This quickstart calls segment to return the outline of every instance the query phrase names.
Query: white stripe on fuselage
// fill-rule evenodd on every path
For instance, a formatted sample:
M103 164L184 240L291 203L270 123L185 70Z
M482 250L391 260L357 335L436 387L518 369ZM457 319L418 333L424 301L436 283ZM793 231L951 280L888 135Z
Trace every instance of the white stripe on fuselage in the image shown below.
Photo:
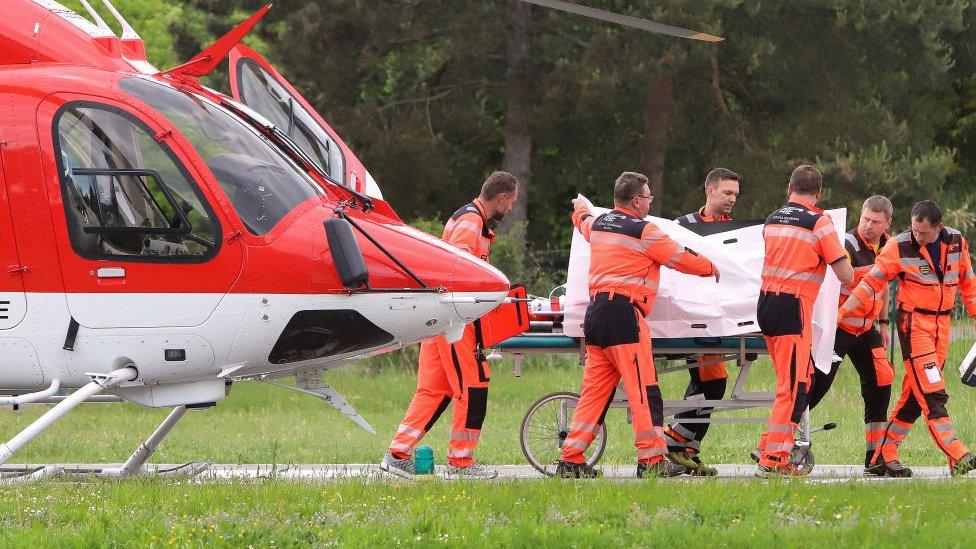
M57 377L65 387L77 387L88 381L87 372L109 372L127 359L137 363L140 383L173 383L187 380L212 378L226 368L235 367L233 377L252 377L299 369L326 367L413 344L464 323L449 298L489 299L494 301L465 306L468 312L474 306L486 314L506 296L503 292L426 293L393 293L319 294L76 294L40 293L12 294L26 299L26 314L16 326L0 330L0 389L19 390L44 386ZM394 337L391 342L354 352L283 364L270 364L267 358L287 323L298 311L352 309ZM72 316L80 322L73 350L63 350ZM166 313L173 313L172 318L182 321L194 317L203 319L195 325L160 325ZM165 361L164 350L187 348L186 361ZM185 308L200 308L193 315ZM158 325L138 327L152 322Z

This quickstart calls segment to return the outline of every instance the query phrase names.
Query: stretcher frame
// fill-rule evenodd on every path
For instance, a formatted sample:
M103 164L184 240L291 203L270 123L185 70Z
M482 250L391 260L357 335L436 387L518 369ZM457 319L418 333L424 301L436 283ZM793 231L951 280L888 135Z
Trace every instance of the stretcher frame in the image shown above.
M753 365L760 355L769 356L763 337L755 332L736 336L684 338L652 338L653 359L655 363L681 360L684 364L656 368L659 375L700 367L701 361L687 363L687 356L721 355L724 361L734 360L739 369L728 398L719 399L698 398L677 400L664 400L664 418L686 411L708 412L710 417L680 418L681 423L745 423L768 424L768 415L745 417L715 417L716 413L771 407L775 396L774 392L744 390ZM528 355L549 354L577 354L581 366L585 364L585 340L570 337L552 330L553 323L533 323L533 329L545 324L549 333L527 332L496 344L489 358L501 359L501 353L513 355L515 364L513 375L521 377L524 357ZM526 439L526 426L538 406L553 399L560 401L557 421L560 425L553 434L559 441L565 439L569 420L578 399L578 394L560 391L543 396L531 406L523 420L520 430L520 443L524 454L532 466L545 475L555 475L555 464L543 462L528 445ZM801 417L791 458L805 475L810 473L815 462L811 446L811 435L815 432L832 428L829 424L817 429L811 429L808 407ZM602 458L607 438L605 429L601 429L591 447L592 452L586 461L592 466ZM618 385L608 408L626 408L628 423L631 419L627 397L622 385Z
M745 385L755 360L761 355L769 356L762 335L751 333L737 336L685 338L654 338L652 342L653 358L655 363L683 360L690 355L722 354L724 362L734 360L739 369L728 398L716 399L664 400L664 413L665 417L692 410L707 411L712 414L730 411L771 407L775 393L764 391L745 391ZM556 333L536 333L528 332L495 345L494 349L500 353L512 355L515 363L514 375L521 378L524 356L543 354L577 354L580 365L585 364L585 341ZM681 423L768 423L768 416L762 417L735 417L681 418ZM701 362L657 367L658 374L665 374L697 368ZM628 403L623 387L619 385L609 407L614 408L628 408Z

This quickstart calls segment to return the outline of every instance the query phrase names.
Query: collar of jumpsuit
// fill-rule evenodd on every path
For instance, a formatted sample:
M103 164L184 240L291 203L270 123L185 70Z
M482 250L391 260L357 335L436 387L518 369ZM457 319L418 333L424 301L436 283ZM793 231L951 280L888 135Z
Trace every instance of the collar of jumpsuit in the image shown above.
M615 205L614 210L631 216L637 218L641 218L636 211L633 210L624 206Z
M872 250L876 255L886 243L890 236L887 232L883 233L879 238L878 242L873 244L868 241L860 232L859 228L855 228L855 232L857 237L865 247Z
M717 216L710 216L705 213L705 205L698 209L698 215L702 222L730 221L732 216L728 214L724 214Z
M488 233L489 237L493 237L495 234L491 228L489 224L489 217L487 214L487 208L483 203L480 197L476 197L472 202L478 210L483 222L483 230Z
M795 204L803 207L815 213L819 214L823 214L824 210L815 206L813 202L809 202L806 200L795 195L789 200L789 203Z

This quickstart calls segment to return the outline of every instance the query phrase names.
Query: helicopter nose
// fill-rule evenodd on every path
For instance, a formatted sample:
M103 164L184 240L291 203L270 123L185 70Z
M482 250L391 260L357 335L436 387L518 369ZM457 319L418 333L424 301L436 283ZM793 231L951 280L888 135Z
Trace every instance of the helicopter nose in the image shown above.
M452 294L450 298L454 304L457 314L463 321L472 321L489 312L500 304L507 295L510 287L509 279L499 270L488 263L459 250L452 269L452 278L449 288Z
M440 323L435 320L428 326L453 326L473 321L497 307L507 295L510 287L508 278L498 269L465 251L433 236L406 225L380 224L368 225L364 220L363 225L372 230L372 234L380 237L384 247L396 257L396 262L372 245L364 248L371 289L415 288L422 284L439 307Z

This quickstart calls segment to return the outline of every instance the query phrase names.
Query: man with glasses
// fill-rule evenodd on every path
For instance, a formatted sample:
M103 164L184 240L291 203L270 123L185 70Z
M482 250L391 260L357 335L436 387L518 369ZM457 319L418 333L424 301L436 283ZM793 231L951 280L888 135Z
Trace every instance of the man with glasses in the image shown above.
M650 312L657 293L661 265L691 274L719 278L719 272L710 261L667 237L658 227L644 219L652 199L645 175L625 171L614 183L614 209L596 217L582 199L574 200L573 224L590 244L589 290L591 301L586 310L583 327L586 345L586 360L581 393L557 468L557 475L566 478L586 478L598 476L598 472L588 465L584 453L601 427L609 404L621 379L628 398L637 449L637 477L672 477L686 472L686 468L664 459L667 452L663 427L663 402L653 365L650 331L645 319Z

